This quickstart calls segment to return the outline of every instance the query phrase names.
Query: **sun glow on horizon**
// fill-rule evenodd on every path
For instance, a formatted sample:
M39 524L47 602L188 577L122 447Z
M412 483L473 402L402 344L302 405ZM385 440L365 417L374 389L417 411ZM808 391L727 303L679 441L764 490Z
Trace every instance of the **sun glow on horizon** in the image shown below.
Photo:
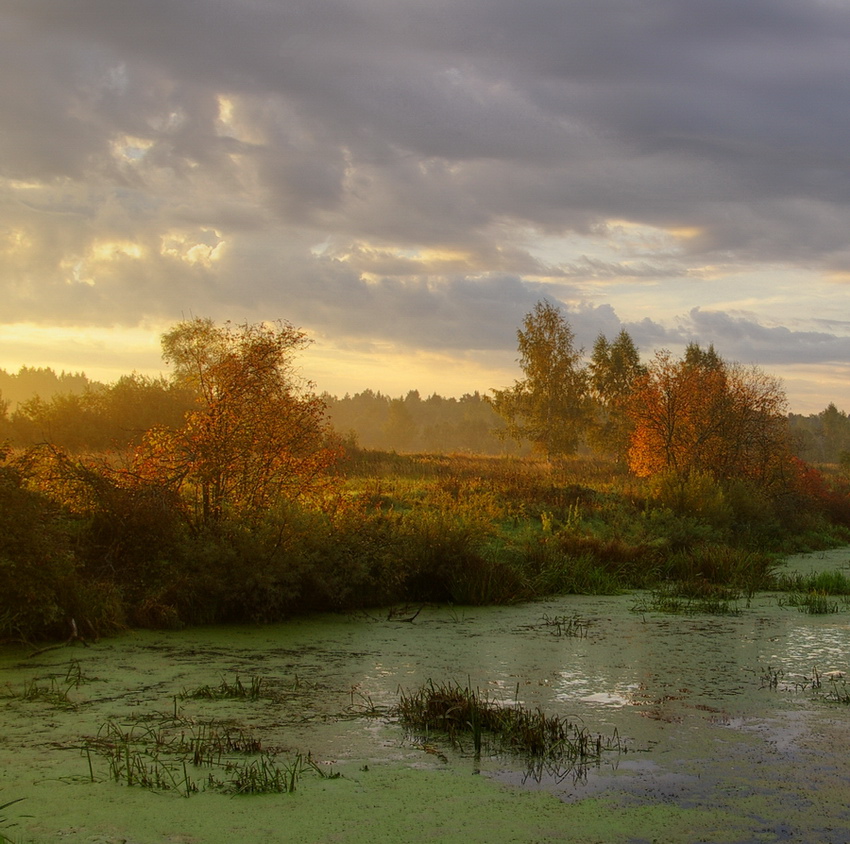
M478 392L483 394L512 385L521 374L516 363L516 350L465 352L458 354L406 349L402 345L373 341L348 343L312 336L313 342L294 361L302 377L319 393L325 392L340 397L369 390L396 397L417 389L423 397L436 393L447 398ZM155 378L169 372L161 356L160 337L174 322L136 326L47 326L24 322L0 326L0 369L16 374L22 367L51 368L58 374L83 372L92 381L110 383L133 372ZM831 400L840 409L850 411L847 385L850 381L850 366L839 364L790 364L762 368L782 380L792 412L806 415L821 412Z
M58 372L82 372L91 380L108 383L133 372L153 376L161 374L166 368L161 358L160 336L167 326L135 327L99 327L45 326L28 323L0 325L0 367L10 373L19 371L22 366L48 368Z

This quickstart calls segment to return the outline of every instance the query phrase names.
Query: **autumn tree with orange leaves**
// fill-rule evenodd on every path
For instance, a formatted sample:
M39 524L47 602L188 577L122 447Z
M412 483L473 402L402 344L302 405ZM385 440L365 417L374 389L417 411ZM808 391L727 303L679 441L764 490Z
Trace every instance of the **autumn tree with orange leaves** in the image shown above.
M244 518L259 514L282 500L300 500L324 488L328 469L339 455L332 445L323 402L298 380L293 357L308 341L304 333L285 322L218 326L210 319L196 318L179 323L162 337L163 358L174 367L173 379L194 393L197 407L186 414L182 428L155 427L148 432L134 459L133 472L141 479L164 484L180 491L194 525L212 525L231 515Z
M742 478L770 487L789 471L791 453L787 433L786 397L779 381L758 368L723 361L711 348L704 350L692 343L681 360L675 360L666 349L658 353L636 385L629 402L629 414L634 425L629 452L629 466L636 475L646 477L667 471L684 478L694 472L707 473L719 480Z

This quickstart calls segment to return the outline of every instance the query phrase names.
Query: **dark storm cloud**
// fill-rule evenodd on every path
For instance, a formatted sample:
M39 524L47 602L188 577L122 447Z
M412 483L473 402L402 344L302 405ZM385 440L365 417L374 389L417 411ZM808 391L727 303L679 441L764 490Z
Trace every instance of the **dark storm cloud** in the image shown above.
M62 0L8 0L0 12L0 116L0 230L9 232L1 283L9 319L36 317L128 322L146 317L172 317L179 307L228 317L235 309L288 317L333 336L366 336L441 348L511 346L518 319L543 292L542 277L574 281L677 279L710 264L743 268L765 262L840 272L850 270L850 6L827 0L414 0ZM675 329L649 321L632 326L647 344L715 331L762 361L848 358L836 335L769 329L696 311ZM569 256L551 267L527 250L529 232L557 236L578 233L605 246L610 219L692 232L675 249L648 255ZM615 312L582 305L576 288L569 312L596 331L620 327ZM210 231L227 246L215 260L195 260ZM110 242L132 242L140 252L114 250L111 260L94 261Z

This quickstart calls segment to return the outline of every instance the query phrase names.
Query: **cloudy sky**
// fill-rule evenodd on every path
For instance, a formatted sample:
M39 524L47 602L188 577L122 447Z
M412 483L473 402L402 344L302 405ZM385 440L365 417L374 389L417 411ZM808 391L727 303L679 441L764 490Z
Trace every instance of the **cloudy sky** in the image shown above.
M108 380L130 371L159 371L159 333L185 315L247 321L282 318L305 329L314 341L300 365L318 388L340 395L370 388L397 395L412 389L451 395L509 385L517 376L516 329L539 298L559 302L584 348L625 326L647 358L655 349L712 342L725 358L758 365L783 379L794 411L818 412L830 401L850 412L850 7L845 0L116 0L2 0L0 21L0 368L47 364Z

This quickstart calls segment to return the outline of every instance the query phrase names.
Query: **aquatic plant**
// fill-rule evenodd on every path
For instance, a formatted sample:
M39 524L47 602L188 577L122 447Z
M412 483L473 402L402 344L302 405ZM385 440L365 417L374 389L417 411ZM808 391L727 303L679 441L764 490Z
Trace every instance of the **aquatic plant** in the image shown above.
M778 689L780 681L784 676L784 671L781 669L776 669L769 666L761 671L761 683L760 688L768 688L775 691Z
M800 613L815 615L839 613L839 602L830 600L826 593L819 591L811 591L806 593L794 592L790 593L783 599L779 598L778 605L796 607Z
M843 675L829 677L830 686L830 690L826 697L830 701L845 705L850 705L850 689L848 689L846 680Z
M300 754L289 764L279 765L267 754L262 754L260 758L240 765L227 767L228 775L224 780L211 773L208 778L208 787L227 793L241 794L293 793L303 770L303 762Z
M160 791L178 791L187 797L198 790L196 783L190 778L186 765L187 759L193 750L197 751L193 737L171 735L161 728L132 726L127 728L110 720L101 725L96 736L84 740L81 749L87 760L90 779L96 781L93 759L93 753L103 758L108 762L109 778L118 783Z
M782 573L776 577L776 588L781 591L800 593L818 592L825 595L844 596L850 596L850 577L843 572L836 570L804 574L798 572Z
M64 676L58 675L37 678L24 682L22 691L18 694L9 687L8 697L19 697L21 700L46 703L64 709L75 709L77 705L70 697L70 692L93 679L86 676L79 661L72 658Z
M97 735L84 740L80 751L86 756L90 780L96 781L94 757L106 759L109 778L117 783L165 792L176 792L187 797L204 787L232 794L292 793L303 773L312 771L323 778L336 778L339 774L327 773L310 756L297 753L292 760L278 760L276 751L264 749L261 740L248 730L215 722L196 724L180 719L162 719L158 725L133 725L128 727L110 720L101 725ZM209 770L205 775L198 772L201 768Z
M272 755L263 752L258 759L225 767L226 777L222 779L211 773L208 778L207 783L210 788L234 795L281 793L293 793L305 773L313 772L323 779L337 779L342 775L337 772L324 772L309 753L305 756L299 752L289 761L278 762Z
M73 683L67 684L58 684L55 678L49 678L49 685L39 684L37 678L25 683L21 697L25 701L38 701L47 703L60 708L72 709L76 708L76 704L69 696L71 689L75 687Z
M17 822L11 820L4 815L0 815L0 844L14 844L13 840L4 834L2 830L10 828L17 825ZM0 813L4 812L7 808L16 804L25 799L26 798L19 798L0 804ZM31 816L23 816L27 817Z
M223 676L220 684L215 687L208 685L201 686L191 691L184 690L180 696L184 699L190 698L195 699L244 699L256 701L265 696L263 686L264 680L260 677L252 677L248 686L245 686L237 674L234 682L230 683Z
M718 590L707 589L703 592L695 591L685 585L675 583L663 585L638 599L630 609L636 613L657 612L684 615L739 615L741 610L733 602L738 594L722 588Z
M810 677L803 675L794 682L794 689L799 692L804 691L812 691L819 692L822 687L822 675L816 666L814 666Z
M69 687L78 688L85 683L90 682L91 678L84 674L80 661L76 659L71 659L65 677L65 682Z
M589 622L581 618L577 615L568 616L567 615L550 617L544 614L542 621L544 627L549 628L552 635L577 638L586 638L588 633Z
M402 692L395 713L403 725L414 731L428 734L433 731L446 735L454 746L460 747L463 738L471 738L475 753L480 754L485 744L488 749L518 753L530 758L582 764L598 760L604 750L621 749L619 737L604 738L600 735L593 735L584 727L557 716L544 714L540 709L530 710L519 704L505 705L490 700L478 691L452 683L436 684L430 681L414 692Z
M676 582L691 582L700 581L744 590L750 597L755 591L772 585L777 564L775 558L769 554L707 541L698 543L676 552L665 558L661 571L664 578Z

